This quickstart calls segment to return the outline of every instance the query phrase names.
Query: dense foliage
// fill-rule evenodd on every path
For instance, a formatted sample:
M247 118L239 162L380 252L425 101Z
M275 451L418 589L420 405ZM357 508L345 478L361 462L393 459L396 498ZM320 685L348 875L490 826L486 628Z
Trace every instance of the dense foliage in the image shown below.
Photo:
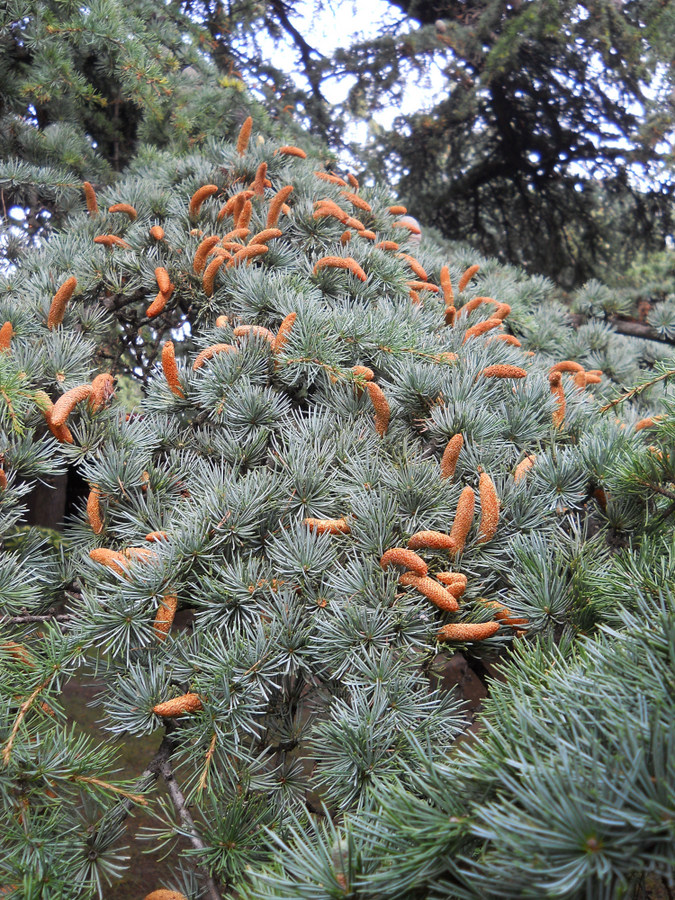
M327 170L325 149L280 132L244 91L206 80L201 102L223 103L224 137L216 119L194 143L181 128L153 129L122 175L103 174L103 153L71 172L70 197L48 239L25 246L0 279L0 885L7 898L102 898L127 866L126 818L141 805L154 817L149 849L170 852L171 885L146 885L152 900L209 897L638 897L648 881L672 883L673 791L675 411L669 385L675 369L668 345L617 334L610 325L624 298L593 281L577 293L575 319L548 281L416 228L387 185ZM74 680L95 682L103 727L133 749L152 733L161 743L138 780L124 776L119 750L84 733L62 699ZM72 492L63 532L26 527L37 484L66 474ZM477 721L443 679L458 654L485 680L490 695ZM654 335L675 332L675 312L667 298L650 310ZM50 182L35 156L10 185L13 191ZM130 408L120 387L133 378L141 399Z

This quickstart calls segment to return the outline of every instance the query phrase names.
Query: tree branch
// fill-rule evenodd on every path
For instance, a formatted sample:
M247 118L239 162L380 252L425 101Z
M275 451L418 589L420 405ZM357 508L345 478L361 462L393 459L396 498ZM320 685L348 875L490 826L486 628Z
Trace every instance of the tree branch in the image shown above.
M316 112L317 118L320 122L325 135L329 131L331 123L326 111L326 101L321 90L321 81L311 54L315 54L321 59L325 58L320 52L311 47L289 19L288 14L284 0L271 0L270 5L284 29L291 37L299 50L305 74L310 84L313 97L317 103Z
M0 625L38 623L42 622L55 621L67 622L71 620L71 615L67 614L45 614L43 615L21 615L12 617L10 616L0 616Z
M633 337L664 343L671 345L675 345L675 338L660 333L650 325L629 319L624 319L617 316L613 316L607 320L608 324L618 333ZM576 327L586 322L586 317L581 315L576 314L571 316L572 322Z
M193 846L198 850L202 851L207 848L198 833L183 794L175 779L170 761L171 755L175 747L175 742L172 732L168 729L157 751L134 785L134 792L129 792L128 796L121 800L118 807L122 813L122 820L127 816L135 802L134 793L146 791L161 775L165 780L170 797L179 815L182 824ZM222 900L222 896L214 880L205 867L195 866L206 880L207 896L212 900ZM90 838L90 842L95 840L96 833Z
M193 819L190 813L184 796L174 776L170 761L170 756L166 755L159 763L159 769L165 781L170 796L189 839L196 850L204 851L206 846L200 837ZM200 865L199 869L205 877L208 891L207 896L213 900L223 900L214 879L209 875L208 870Z

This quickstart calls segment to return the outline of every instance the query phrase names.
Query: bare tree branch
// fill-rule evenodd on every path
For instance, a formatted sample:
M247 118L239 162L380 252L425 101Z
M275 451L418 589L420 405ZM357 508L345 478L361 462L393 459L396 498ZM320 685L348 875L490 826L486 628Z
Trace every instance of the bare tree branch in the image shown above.
M0 625L36 623L54 621L68 622L72 617L68 614L46 614L42 615L33 615L5 616L0 616Z
M675 345L675 338L663 334L659 332L650 325L630 319L625 319L615 316L608 319L607 321L616 332L625 335L672 345ZM571 315L572 323L577 327L586 322L586 318L581 315Z
M184 796L174 776L170 761L170 755L166 755L159 763L159 769L165 781L170 796L191 843L197 850L204 851L206 846L200 837L193 819L190 813ZM204 867L199 867L206 878L208 896L213 900L223 900L220 892L214 880Z

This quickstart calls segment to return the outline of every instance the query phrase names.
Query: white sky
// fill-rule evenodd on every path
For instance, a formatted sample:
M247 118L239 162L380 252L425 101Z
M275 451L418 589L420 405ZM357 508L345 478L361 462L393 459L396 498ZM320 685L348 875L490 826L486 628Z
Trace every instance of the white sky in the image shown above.
M311 46L328 57L339 47L347 48L360 39L366 41L373 38L384 28L398 34L413 30L418 26L385 0L330 0L322 11L315 15L313 0L301 0L295 3L288 17ZM399 105L375 112L371 118L384 129L390 129L397 115L432 108L443 88L445 78L437 62L432 62L427 72L419 72L412 67ZM268 52L270 62L280 69L297 77L301 69L299 56L291 38L285 35L278 43L261 40L261 45ZM323 94L330 103L343 103L357 80L353 75L337 75L326 78L322 85ZM346 141L365 143L368 135L368 122L355 120L345 136Z

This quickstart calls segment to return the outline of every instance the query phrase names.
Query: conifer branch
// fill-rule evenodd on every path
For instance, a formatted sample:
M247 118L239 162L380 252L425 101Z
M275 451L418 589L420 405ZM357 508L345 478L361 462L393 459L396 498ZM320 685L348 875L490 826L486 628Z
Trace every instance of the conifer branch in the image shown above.
M661 332L655 328L648 324L629 319L623 318L619 316L612 316L607 319L608 323L617 333L644 340L648 340L675 346L675 337ZM574 325L578 326L585 323L586 317L582 315L575 314L570 317Z
M166 754L159 763L159 769L166 784L167 789L185 830L187 836L195 849L203 853L207 848L197 830L195 823L190 813L184 796L175 778L170 761L170 754ZM212 876L200 865L198 869L205 875L209 900L222 900L222 896Z
M49 684L54 676L53 672L36 687L26 701L21 705L13 726L9 737L6 742L2 755L4 764L7 766L9 763L14 742L21 724L27 712L35 700L40 694Z
M637 385L620 395L612 401L600 408L599 412L605 412L623 402L629 400L638 395L650 387L675 375L675 369L668 368L661 372L656 376Z
M32 615L27 614L16 616L0 616L0 626L5 625L25 624L47 622L53 621L64 622L68 622L72 619L70 614L54 614Z

